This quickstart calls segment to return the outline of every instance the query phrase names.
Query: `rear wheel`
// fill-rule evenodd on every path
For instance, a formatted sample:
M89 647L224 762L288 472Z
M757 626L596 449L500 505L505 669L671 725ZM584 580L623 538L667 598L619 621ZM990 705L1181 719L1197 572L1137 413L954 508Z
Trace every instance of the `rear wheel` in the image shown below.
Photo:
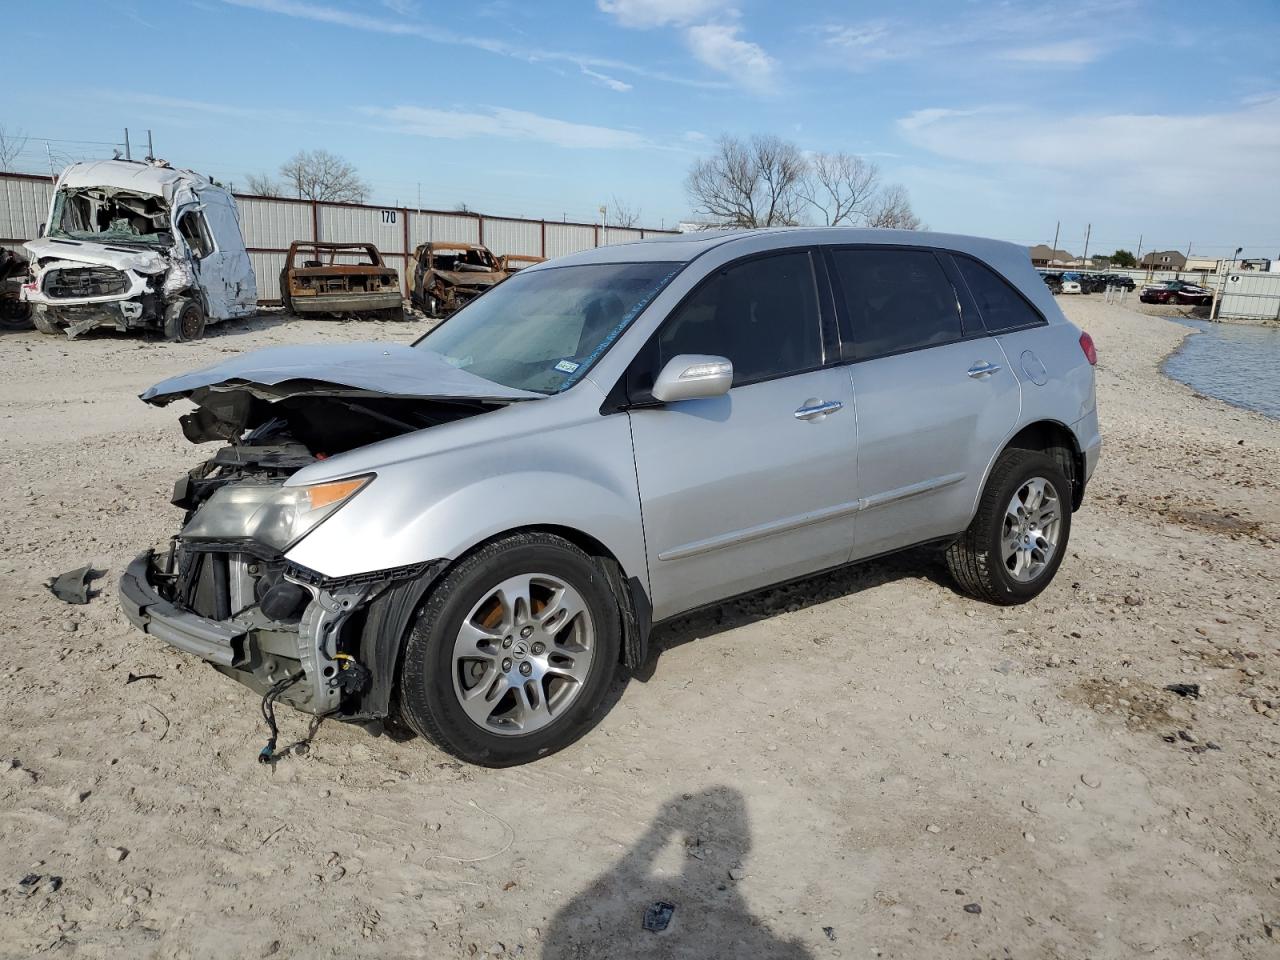
M1048 586L1062 561L1069 539L1072 512L1070 484L1058 463L1050 455L1034 451L1014 449L1003 452L991 473L970 526L947 551L946 558L951 573L961 589L972 596L999 605L1021 604L1035 597Z
M502 538L461 561L434 586L410 630L399 687L401 714L410 727L443 749L468 762L497 767L525 763L564 748L593 726L619 663L621 629L618 605L597 562L566 540L549 534L529 533Z

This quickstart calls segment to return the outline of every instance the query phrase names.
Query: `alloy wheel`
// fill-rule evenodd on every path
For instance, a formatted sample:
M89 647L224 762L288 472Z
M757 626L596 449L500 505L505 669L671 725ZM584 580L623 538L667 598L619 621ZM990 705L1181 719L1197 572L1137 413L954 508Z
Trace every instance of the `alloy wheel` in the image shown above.
M1019 582L1029 582L1039 577L1050 563L1058 547L1062 520L1060 498L1054 486L1043 477L1032 477L1020 486L1006 507L1001 538L1003 560L1009 575Z

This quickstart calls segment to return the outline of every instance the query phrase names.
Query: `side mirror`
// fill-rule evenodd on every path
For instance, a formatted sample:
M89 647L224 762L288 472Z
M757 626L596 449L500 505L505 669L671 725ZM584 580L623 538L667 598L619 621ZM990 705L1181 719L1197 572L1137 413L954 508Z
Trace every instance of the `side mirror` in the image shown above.
M717 397L727 393L733 383L733 365L725 357L706 355L682 354L674 357L665 364L654 383L652 394L657 401L666 402Z

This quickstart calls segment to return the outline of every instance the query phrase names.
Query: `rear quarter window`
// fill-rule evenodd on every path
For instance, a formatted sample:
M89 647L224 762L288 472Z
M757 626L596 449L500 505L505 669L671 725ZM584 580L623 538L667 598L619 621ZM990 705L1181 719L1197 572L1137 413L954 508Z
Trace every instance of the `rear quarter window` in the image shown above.
M1046 324L1045 318L1004 277L980 262L964 255L953 254L953 260L981 314L986 328L990 332L998 332Z

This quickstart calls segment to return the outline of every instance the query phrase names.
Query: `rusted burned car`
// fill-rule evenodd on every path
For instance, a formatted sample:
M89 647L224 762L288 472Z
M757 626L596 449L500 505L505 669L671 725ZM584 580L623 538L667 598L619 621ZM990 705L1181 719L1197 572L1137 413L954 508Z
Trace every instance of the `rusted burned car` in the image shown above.
M518 254L505 254L499 258L499 270L509 275L525 268L545 261L546 257Z
M109 160L72 164L59 176L42 236L23 245L31 264L31 279L22 285L22 299L32 305L34 325L43 333L74 337L94 328L154 330L175 341L201 338L207 324L256 313L256 281L241 231L236 204L229 190L192 171L176 169L164 161Z
M430 317L441 318L448 316L507 276L490 250L483 245L449 241L436 241L420 244L414 252L413 279L410 289L411 302Z
M390 319L403 319L403 305L398 271L386 265L376 246L371 243L346 243L311 241L294 241L290 247L285 266L280 275L281 301L286 311L298 314L352 315Z

